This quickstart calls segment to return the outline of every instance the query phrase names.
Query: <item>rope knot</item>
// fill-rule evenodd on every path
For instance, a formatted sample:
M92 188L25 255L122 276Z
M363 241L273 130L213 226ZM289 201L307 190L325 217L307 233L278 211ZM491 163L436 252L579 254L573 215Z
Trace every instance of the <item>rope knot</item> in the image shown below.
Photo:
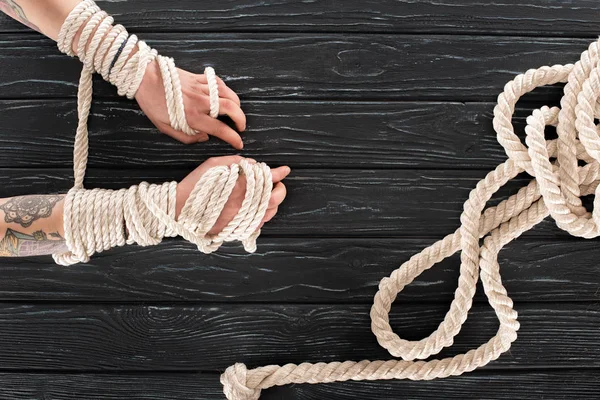
M260 396L261 390L259 389L253 389L247 386L247 373L248 371L245 365L241 363L236 363L236 364L227 368L225 372L221 376L220 381L223 386L223 390L225 395L228 400L258 400Z

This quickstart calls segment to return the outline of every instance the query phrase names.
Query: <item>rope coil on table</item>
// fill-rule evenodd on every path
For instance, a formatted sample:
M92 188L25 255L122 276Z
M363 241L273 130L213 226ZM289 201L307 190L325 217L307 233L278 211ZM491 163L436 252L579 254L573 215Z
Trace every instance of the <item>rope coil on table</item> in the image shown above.
M92 74L97 71L108 81L116 86L119 94L132 99L139 87L148 64L156 60L160 68L171 126L190 135L197 134L186 122L180 81L173 59L161 56L134 35L129 35L122 25L113 25L114 20L91 0L84 0L76 6L66 19L59 33L58 46L61 51L71 56L77 55L84 64L78 88L78 123L74 148L74 186L65 197L64 208L65 238L69 253L54 255L55 261L63 266L79 262L88 262L91 255L118 246L136 243L142 246L158 244L164 237L180 236L197 245L200 251L207 253L217 250L223 242L241 240L247 252L256 251L256 240L260 233L259 226L265 214L272 191L272 179L269 167L263 163L252 164L245 159L236 164L211 168L199 180L190 194L176 221L176 182L168 182L161 185L143 183L122 190L84 189L83 184L88 155L88 121L92 98ZM240 209L236 215L219 234L207 235L220 215L241 174L246 178L246 193ZM212 117L218 117L219 98L216 77L213 69L209 67L205 71L208 82ZM76 53L72 48L76 32L81 32Z
M229 367L221 377L225 395L230 400L259 400L261 389L295 383L325 383L338 381L399 379L426 380L459 375L487 364L508 350L517 337L519 325L512 301L502 283L497 253L507 244L551 215L559 227L572 235L587 238L597 237L600 232L600 210L599 175L600 145L599 128L593 120L600 117L600 41L595 41L574 65L553 65L529 70L506 84L495 108L493 124L499 141L508 155L508 160L498 166L476 185L466 202L460 219L461 225L456 231L412 257L380 282L371 311L372 329L380 345L402 360L288 364L283 366L273 365L249 370L241 362ZM389 311L397 295L421 273L460 250L461 254L460 276L454 298L444 319L433 333L422 340L410 341L400 338L392 329L389 322ZM479 275L488 300L500 322L496 335L479 347L453 357L420 361L452 345L464 322L471 307ZM567 81L560 107L545 107L535 110L527 119L525 147L515 133L512 122L515 105L520 97L538 87ZM521 172L526 172L536 178L514 195L493 207L485 208L487 202L502 186ZM588 212L582 204L581 196L595 194L593 213ZM544 131L548 125L556 126L558 139L546 141Z

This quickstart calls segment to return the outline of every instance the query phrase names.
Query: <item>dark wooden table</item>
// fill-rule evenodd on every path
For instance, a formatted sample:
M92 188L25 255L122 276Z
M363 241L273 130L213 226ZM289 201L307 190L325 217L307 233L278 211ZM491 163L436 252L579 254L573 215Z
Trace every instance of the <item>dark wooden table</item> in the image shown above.
M218 374L235 361L254 367L274 363L390 358L370 333L369 307L379 281L412 255L457 228L461 206L479 178L506 158L490 125L495 97L513 75L539 65L574 62L600 31L600 7L597 0L418 1L162 0L98 2L117 19L183 68L200 73L208 63L240 94L249 119L244 154L277 166L288 162L294 172L288 180L289 196L276 219L265 228L256 254L248 256L237 246L227 246L214 255L204 256L183 240L170 240L152 248L126 247L95 256L89 265L56 266L49 257L0 260L0 399L223 399ZM512 350L486 368L461 377L429 382L392 381L289 386L264 391L263 399L553 399L600 398L600 274L598 241L571 238L548 220L500 253L503 277L523 324ZM0 196L67 191L72 183L72 147L76 121L76 88L81 64L59 53L53 42L1 16L0 27ZM180 178L209 156L233 154L231 147L217 141L188 147L159 134L134 103L118 97L111 86L96 79L87 187L119 188L145 180L156 182ZM392 313L393 327L404 337L417 340L432 332L443 318L456 286L458 263L456 256L427 272L401 295ZM481 292L454 348L441 355L457 354L486 341L498 326ZM520 130L528 111L542 104L557 104L561 88L547 88L525 98L517 112ZM523 177L501 194L512 193L527 180Z

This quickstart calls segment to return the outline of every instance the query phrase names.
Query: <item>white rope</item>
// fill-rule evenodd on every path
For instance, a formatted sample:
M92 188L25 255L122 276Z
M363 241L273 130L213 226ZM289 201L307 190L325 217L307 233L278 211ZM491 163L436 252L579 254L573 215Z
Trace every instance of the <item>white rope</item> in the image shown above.
M397 379L428 380L458 375L485 365L507 351L516 338L519 325L512 301L502 283L497 254L507 244L551 214L559 227L573 235L588 238L598 237L600 230L600 202L599 183L600 139L594 119L600 117L598 101L600 94L600 42L593 42L575 65L558 65L530 70L507 83L494 110L494 126L499 141L509 158L478 183L465 203L458 230L415 255L380 282L371 311L372 330L380 345L402 360L372 361L288 364L283 366L274 365L248 370L244 364L234 364L220 377L228 400L257 400L262 390L274 386L296 383L323 383L339 381ZM408 341L394 333L389 323L389 311L397 295L421 273L460 250L461 254L460 276L454 298L444 319L432 334L422 340ZM420 361L438 353L445 347L451 346L466 319L473 300L479 275L489 302L501 323L496 335L479 347L453 357ZM512 123L515 104L520 97L538 87L567 81L560 107L544 107L534 111L527 121L525 147L515 133ZM528 185L495 207L485 209L486 203L499 188L524 170L535 178ZM581 202L581 196L596 194L593 213L586 211ZM545 141L544 132L546 125L557 126L558 140Z
M119 94L134 98L148 64L154 60L158 61L165 89L167 106L172 127L190 134L196 134L186 123L180 83L173 59L160 56L134 35L129 35L122 25L112 26L114 21L91 0L84 0L69 14L59 33L58 46L61 51L72 56L77 54L84 65L80 79L78 94L78 114L79 118L74 147L74 186L64 199L64 228L68 253L54 255L55 261L63 266L79 262L88 262L91 255L118 246L136 243L142 246L156 245L165 237L180 236L197 245L200 251L207 253L217 250L223 242L241 240L247 252L256 251L256 240L260 233L259 226L266 212L272 189L272 177L269 167L263 163L252 164L243 159L239 164L210 168L199 180L188 197L176 221L176 181L157 185L143 182L128 189L115 190L83 189L83 183L88 155L88 121L92 98L92 74L97 71L107 80L117 86ZM240 210L221 232L215 235L208 234L220 215L241 174L246 178L246 192ZM218 91L214 70L208 66L207 71L211 100L211 114L218 116ZM72 49L74 37L81 28L81 34L76 54ZM216 95L216 107L212 104Z
M74 166L75 170L76 186L81 187L87 159L87 138L87 121L92 99L92 73L99 72L103 78L117 87L119 95L132 99L139 88L147 67L152 62L156 59L162 78L171 128L193 136L198 133L189 126L186 119L180 80L173 58L163 57L134 35L130 35L122 25L113 25L114 19L101 9L91 0L84 0L74 8L66 19L59 33L57 42L59 50L71 56L78 56L84 65L79 85L79 120L75 148L76 158L79 162ZM210 102L210 115L216 119L219 114L219 102L218 87L214 69L208 66L205 70L208 83ZM76 53L72 49L75 36L81 29L81 34Z
M243 159L239 164L210 168L200 179L193 189L183 207L179 218L175 220L177 182L169 182L159 185L143 182L128 189L114 190L72 188L65 197L64 210L65 241L70 252L54 256L56 263L63 265L89 261L91 255L118 246L135 243L142 246L156 245L165 237L181 236L194 244L204 253L214 252L224 243L238 240L243 242L245 250L251 253L256 251L256 240L260 233L258 227L266 211L272 190L272 181L269 167L264 164L252 164ZM246 179L246 194L240 210L221 232L212 236L208 234L220 215L240 175L244 175Z
M219 98L218 85L215 72L212 67L207 67L204 72L207 79L209 89L210 107L210 116L213 118L217 118L219 114Z

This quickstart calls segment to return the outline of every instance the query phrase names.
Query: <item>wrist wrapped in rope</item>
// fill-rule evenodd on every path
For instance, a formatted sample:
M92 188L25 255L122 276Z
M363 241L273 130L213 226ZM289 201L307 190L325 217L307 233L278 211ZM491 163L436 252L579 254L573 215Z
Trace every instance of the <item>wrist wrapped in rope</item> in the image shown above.
M371 310L372 330L380 345L402 360L372 361L354 361L274 365L248 370L242 363L229 367L221 377L225 395L230 400L258 400L262 389L286 384L325 383L338 381L399 379L424 380L460 375L487 364L509 349L516 339L519 325L513 303L502 283L497 255L504 246L551 215L559 227L574 236L592 238L600 236L600 136L594 119L600 117L600 41L593 42L575 65L545 66L530 70L507 83L494 110L494 125L498 139L509 158L478 183L465 203L458 230L410 258L388 277L382 279ZM434 332L423 340L411 341L400 338L392 329L389 322L389 311L398 294L423 272L461 250L460 276L454 299L446 316ZM481 346L457 356L421 361L452 345L467 318L480 273L485 293L500 322L497 334ZM540 86L550 85L567 81L561 103L562 109L545 107L535 110L527 120L526 147L515 133L512 121L515 106L520 97ZM486 203L503 185L524 171L535 177L527 186L496 206L485 209ZM582 203L581 196L595 194L593 213L588 212ZM558 139L546 141L544 132L547 125L557 126Z
M84 107L89 109L88 103L91 103L92 81L91 75L95 72L100 73L104 79L117 87L119 95L133 99L141 83L147 67L152 61L157 60L163 81L170 124L173 129L192 135L198 133L188 125L185 115L181 86L174 59L161 56L135 35L129 35L126 29L119 24L113 26L114 19L101 9L91 0L84 0L76 6L63 23L57 40L59 51L71 56L78 56L84 65L80 81L80 91ZM205 69L210 93L211 117L216 118L219 112L219 98L216 77L212 68ZM82 29L76 52L73 51L73 42L77 32Z
M64 221L65 237L69 253L54 255L55 261L63 265L89 261L90 255L117 246L135 243L145 246L158 244L164 237L179 235L196 244L200 251L207 253L214 251L224 242L240 240L248 252L256 251L256 239L260 233L258 228L266 211L272 188L272 179L269 167L264 164L250 164L246 159L235 165L211 168L200 178L183 206L180 216L176 221L176 181L155 186L145 183L120 190L84 189L83 185L88 155L88 131L87 126L92 96L92 74L99 71L106 80L117 86L120 94L131 98L135 95L148 64L157 58L161 70L172 126L189 134L195 134L186 124L179 78L173 60L160 56L134 35L130 36L122 25L112 26L113 20L91 0L83 0L69 15L61 28L58 40L59 50L74 57L72 46L75 35L82 27L77 53L84 64L78 91L78 122L74 148L74 186L66 196L64 206ZM240 209L236 215L221 232L215 235L208 235L221 213L241 173L246 178L246 194ZM218 96L216 78L212 69L207 69L212 105L215 95L218 108ZM139 50L132 55L133 48L137 45Z
M55 261L63 266L81 262L88 262L91 255L118 246L135 243L144 246L156 245L165 237L181 236L196 245L204 253L210 253L218 249L222 243L239 240L243 243L245 250L252 253L256 250L256 240L260 233L259 226L266 212L272 189L272 179L269 167L264 164L251 164L243 159L239 164L211 168L200 178L184 204L179 219L175 219L177 182L169 182L159 185L143 182L128 189L114 190L73 188L67 194L64 204L64 219L65 239L70 252L53 256ZM237 214L219 234L207 235L219 217L238 179L243 174L246 180L246 193L240 209Z

